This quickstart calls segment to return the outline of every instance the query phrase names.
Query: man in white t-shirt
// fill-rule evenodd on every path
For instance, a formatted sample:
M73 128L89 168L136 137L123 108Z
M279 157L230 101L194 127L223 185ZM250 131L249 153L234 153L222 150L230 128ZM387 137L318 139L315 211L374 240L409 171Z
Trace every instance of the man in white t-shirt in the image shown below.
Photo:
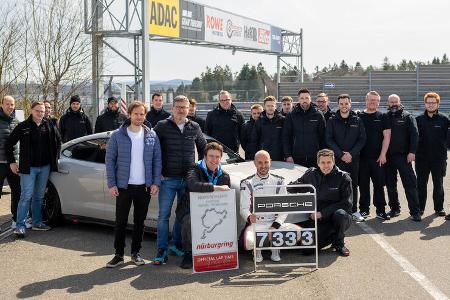
M143 124L147 110L143 102L135 101L128 108L128 118L120 128L113 132L108 143L105 162L106 162L107 182L110 195L116 198L116 216L114 248L116 252L112 260L105 267L113 268L123 263L123 258L125 245L126 229L130 209L132 203L134 208L133 217L133 228L131 250L131 260L137 265L143 265L144 261L139 253L141 245L145 220L147 213L151 195L156 196L159 190L162 164L161 157L161 150L159 140L155 132Z

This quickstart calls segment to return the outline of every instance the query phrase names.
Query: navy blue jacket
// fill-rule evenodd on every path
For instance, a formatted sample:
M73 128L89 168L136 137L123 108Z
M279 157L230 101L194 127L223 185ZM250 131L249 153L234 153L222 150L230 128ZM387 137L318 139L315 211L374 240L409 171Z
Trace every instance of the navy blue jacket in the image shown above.
M429 161L439 162L441 163L447 159L447 138L448 130L450 127L450 121L448 117L438 112L431 117L429 117L426 111L424 113L416 118L419 136L418 146L416 156L417 159L425 159Z
M350 153L354 158L359 157L360 153L366 142L366 135L364 125L361 119L352 110L347 118L343 118L338 110L337 113L328 120L326 131L326 140L327 144L334 152L336 158L341 158L344 151Z
M302 157L311 157L316 158L317 151L325 147L325 128L326 126L323 114L317 110L315 106L311 104L309 109L304 111L298 103L294 108L291 113L286 116L283 129L283 149L285 158L292 156L296 162L296 160L301 160Z
M108 188L115 187L127 189L130 174L131 152L132 142L127 132L127 128L130 124L130 120L128 118L121 127L112 133L107 145L106 157L105 157L107 181ZM151 129L144 125L144 148L143 155L145 171L145 185L148 187L155 185L160 186L161 181L160 177L162 168L161 150L158 137L153 129Z

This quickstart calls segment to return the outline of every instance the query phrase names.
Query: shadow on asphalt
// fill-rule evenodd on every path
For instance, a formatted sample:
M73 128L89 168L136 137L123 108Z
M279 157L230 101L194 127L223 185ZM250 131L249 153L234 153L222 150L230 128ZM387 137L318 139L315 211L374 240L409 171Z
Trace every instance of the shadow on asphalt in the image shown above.
M229 286L240 287L245 287L259 285L277 285L301 277L307 277L314 273L314 269L301 268L285 272L272 270L268 271L261 271L253 272L253 262L246 262L244 266L237 270L196 274L192 274L187 270L183 270L173 266L157 266L147 265L139 267L134 266L131 262L129 262L115 269L100 268L88 273L70 275L55 279L45 281L35 282L21 287L16 296L19 298L29 298L39 296L50 290L65 290L71 294L76 294L86 292L97 286L107 285L134 278L129 285L137 290L149 290L177 286L194 283L207 284L215 288L221 288Z
M372 218L366 219L365 223L375 230L378 233L388 236L398 236L406 232L417 232L421 233L420 240L431 240L435 238L450 235L450 222L444 221L439 226L430 226L436 219L443 218L432 214L423 217L421 222L414 222L407 215L403 215L384 222L376 218ZM360 235L365 233L354 221L352 225L346 233L347 237Z
M141 267L137 267L129 262L129 257L124 258L127 263L115 269L99 268L91 272L69 275L58 278L36 282L22 286L17 294L17 298L28 298L41 295L50 290L65 290L69 293L76 294L88 291L97 286L102 286L119 282L133 278L130 285L138 290L149 290L177 286L194 283L207 284L215 288L221 288L229 286L242 287L261 285L278 285L297 278L310 276L315 273L313 268L263 268L255 272L251 255L247 253L240 253L239 257L240 263L240 269L236 270L196 274L192 274L190 270L184 270L178 267L181 258L171 257L167 265L161 267L148 264ZM109 227L85 224L68 224L44 233L40 232L30 232L26 237L27 241L47 246L84 252L81 256L86 257L112 255L113 251L113 230ZM281 252L283 263L312 262L316 256L303 256L296 250L286 250ZM325 268L335 262L338 256L335 252L328 248L319 252L319 268ZM155 236L148 234L144 237L143 248L147 256L150 248L155 248ZM264 253L265 261L269 261L270 252ZM11 236L10 241L15 238ZM155 250L150 250L154 254Z

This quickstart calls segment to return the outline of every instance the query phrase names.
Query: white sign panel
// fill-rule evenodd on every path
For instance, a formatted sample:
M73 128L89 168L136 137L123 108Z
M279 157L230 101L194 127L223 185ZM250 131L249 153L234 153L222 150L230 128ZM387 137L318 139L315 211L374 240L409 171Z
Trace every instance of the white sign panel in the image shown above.
M204 7L205 27L205 41L216 43L267 50L271 50L272 45L271 34L271 25L266 24L238 16L219 10L208 7Z
M238 269L237 225L236 218L235 191L231 190L224 192L202 193L190 193L191 228L192 232L192 240L193 272L205 272L232 269Z

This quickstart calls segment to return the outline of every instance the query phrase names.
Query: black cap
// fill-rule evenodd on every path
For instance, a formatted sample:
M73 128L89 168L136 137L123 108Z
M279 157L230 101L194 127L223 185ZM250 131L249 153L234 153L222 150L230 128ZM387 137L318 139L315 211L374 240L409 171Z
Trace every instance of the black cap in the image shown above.
M109 97L107 101L108 103L108 104L113 101L118 102L118 99L115 97Z
M80 99L79 95L73 95L70 99L70 104L74 103L72 102L77 102L81 103L81 99Z

